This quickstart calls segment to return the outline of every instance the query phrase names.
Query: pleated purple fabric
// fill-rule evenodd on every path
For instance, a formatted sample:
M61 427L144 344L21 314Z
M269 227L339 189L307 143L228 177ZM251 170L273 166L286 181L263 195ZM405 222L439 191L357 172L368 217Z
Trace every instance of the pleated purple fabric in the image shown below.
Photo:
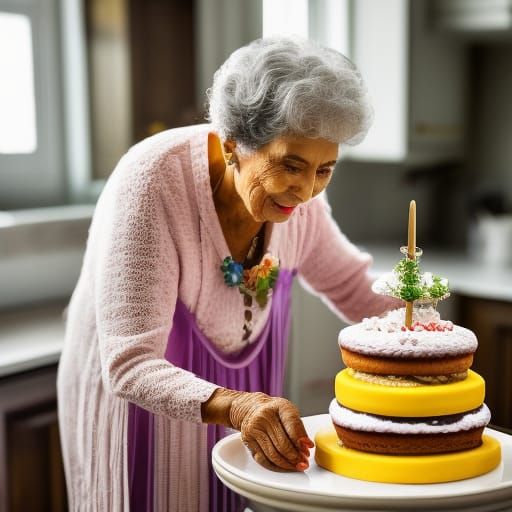
M220 386L243 391L261 391L274 396L281 396L283 385L290 322L291 286L297 270L281 270L273 293L269 316L264 328L255 341L235 355L222 354L200 331L193 315L181 301L177 302L165 356L168 361ZM128 426L128 466L130 486L130 511L135 512L165 512L155 509L154 500L156 493L154 487L154 414L130 403ZM211 451L216 442L226 435L226 428L209 424L207 436L207 458L209 466L209 512L238 512L245 508L245 500L222 484L213 471L211 461Z

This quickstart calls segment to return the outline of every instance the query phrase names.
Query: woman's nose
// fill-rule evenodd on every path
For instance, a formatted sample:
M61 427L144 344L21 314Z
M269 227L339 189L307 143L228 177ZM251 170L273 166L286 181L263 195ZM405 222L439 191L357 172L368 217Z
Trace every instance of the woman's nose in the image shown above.
M308 176L304 175L306 176L302 176L300 180L294 184L291 188L294 194L299 198L302 203L306 202L311 199L313 194L315 183L316 175Z

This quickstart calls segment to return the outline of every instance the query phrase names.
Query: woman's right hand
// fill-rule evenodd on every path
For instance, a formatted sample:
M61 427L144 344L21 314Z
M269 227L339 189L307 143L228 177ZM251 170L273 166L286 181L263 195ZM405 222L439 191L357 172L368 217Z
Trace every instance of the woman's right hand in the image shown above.
M203 404L203 420L208 423L219 423L241 431L242 440L257 462L268 469L276 471L303 471L308 468L309 448L315 446L307 435L298 410L291 402L283 398L270 396L260 392L240 392L219 387L212 395L208 401Z

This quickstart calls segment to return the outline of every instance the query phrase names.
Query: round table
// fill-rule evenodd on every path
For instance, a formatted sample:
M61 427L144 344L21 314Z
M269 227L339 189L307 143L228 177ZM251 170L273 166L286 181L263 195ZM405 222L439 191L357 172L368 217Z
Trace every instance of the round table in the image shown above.
M282 473L269 471L256 463L241 441L238 433L229 436L218 442L211 453L214 470L223 483L236 492L250 499L256 511L261 503L265 510L282 510L310 512L331 511L349 512L354 511L394 511L403 510L440 511L457 510L467 512L512 511L512 436L492 429L486 429L485 433L492 436L502 444L502 462L495 470L478 477L460 481L438 484L418 485L384 484L364 481L339 476L320 467L314 462L314 448L311 452L309 469L302 473ZM328 414L302 418L308 434L313 440L317 430L330 425L330 418Z

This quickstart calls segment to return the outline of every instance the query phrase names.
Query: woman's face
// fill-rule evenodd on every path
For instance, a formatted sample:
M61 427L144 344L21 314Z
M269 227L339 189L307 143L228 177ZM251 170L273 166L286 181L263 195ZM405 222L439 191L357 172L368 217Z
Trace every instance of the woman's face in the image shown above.
M288 220L296 206L309 200L325 189L331 178L338 154L338 144L322 139L313 139L297 136L282 136L267 144L258 150L246 156L238 155L239 169L235 174L235 186L247 209L257 222L282 222Z

